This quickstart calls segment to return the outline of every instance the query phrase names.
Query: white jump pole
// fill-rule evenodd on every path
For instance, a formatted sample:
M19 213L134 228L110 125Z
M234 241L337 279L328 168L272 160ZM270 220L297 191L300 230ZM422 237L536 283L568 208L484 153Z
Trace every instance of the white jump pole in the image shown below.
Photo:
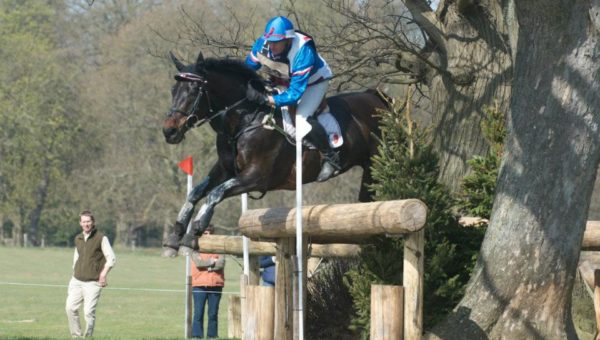
M303 285L303 236L302 213L302 187L303 181L302 168L302 140L308 131L301 131L304 130L300 123L302 121L300 115L296 114L295 120L296 124L296 133L295 137L296 151L296 217L296 241L297 271L298 293L297 295L298 299L297 303L298 309L298 339L304 340L304 336Z
M245 276L247 281L249 279L250 275L249 270L250 272L249 251L249 238L245 236L244 235L242 239L243 241L243 273ZM245 193L241 195L241 210L242 214L247 211L248 205L248 195L249 194Z

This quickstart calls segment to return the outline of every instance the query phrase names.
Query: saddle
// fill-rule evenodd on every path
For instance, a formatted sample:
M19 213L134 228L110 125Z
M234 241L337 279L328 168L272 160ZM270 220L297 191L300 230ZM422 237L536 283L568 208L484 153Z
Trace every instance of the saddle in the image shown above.
M333 114L329 112L329 108L325 99L324 99L318 108L315 114L317 120L323 127L328 136L329 145L333 148L337 148L343 145L344 140L343 139L340 126ZM291 107L282 107L281 110L283 131L295 139L295 118L296 106ZM314 146L305 138L302 143L309 147L314 148Z
M328 111L328 106L327 102L326 97L324 97L314 113L314 117L318 117L322 112L323 114L327 108ZM297 109L297 105L291 105L287 107L287 109L292 118L293 123L295 124L295 117Z
M326 96L325 98L324 96L315 112L314 116L323 127L328 135L329 143L332 148L337 148L343 145L343 139L340 125L329 109ZM281 107L280 111L282 119L282 132L290 138L287 139L295 140L295 118L297 107L296 105L291 105L289 106ZM270 129L274 129L281 130L276 125L275 121L267 115L262 123L265 128ZM279 93L280 89L275 86L266 85L265 88L266 92L273 94ZM302 143L314 149L314 146L305 138Z

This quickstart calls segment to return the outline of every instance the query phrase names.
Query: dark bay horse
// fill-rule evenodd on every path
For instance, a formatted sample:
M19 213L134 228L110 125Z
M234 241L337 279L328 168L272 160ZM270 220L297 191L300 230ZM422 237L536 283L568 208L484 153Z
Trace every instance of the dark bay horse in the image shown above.
M174 144L181 142L189 129L207 122L216 133L218 160L209 173L190 193L178 216L173 231L164 242L165 255L173 257L180 246L197 249L197 238L208 225L216 205L225 198L244 193L269 191L281 189L295 190L295 148L279 131L263 128L262 120L273 109L250 102L246 98L246 87L249 82L258 82L262 86L263 82L256 72L245 66L241 61L225 59L204 59L201 52L195 64L185 65L171 53L171 57L179 73L175 77L176 82L172 89L172 106L164 122L163 131L167 143ZM363 172L359 201L371 201L371 194L367 186L372 181L370 172L371 158L377 151L380 132L376 110L388 108L388 101L374 90L340 94L327 99L330 110L341 125L344 143L340 148L340 174L355 166L362 166ZM315 181L321 168L321 154L316 150L303 148L303 184ZM186 234L186 229L198 201L207 197L193 223L193 232ZM281 117L276 114L276 121L281 126Z

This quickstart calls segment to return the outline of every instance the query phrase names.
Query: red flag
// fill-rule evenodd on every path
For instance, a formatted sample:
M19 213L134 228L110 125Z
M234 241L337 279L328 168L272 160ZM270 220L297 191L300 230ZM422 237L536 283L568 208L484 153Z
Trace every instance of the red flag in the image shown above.
M192 156L188 156L188 157L179 163L178 164L178 165L185 173L189 175L193 175L193 161Z

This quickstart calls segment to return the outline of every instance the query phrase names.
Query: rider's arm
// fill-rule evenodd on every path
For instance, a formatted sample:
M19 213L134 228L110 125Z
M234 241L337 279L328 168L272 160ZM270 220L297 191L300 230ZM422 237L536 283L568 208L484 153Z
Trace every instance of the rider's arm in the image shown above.
M311 73L316 61L317 55L316 51L311 44L305 44L300 50L291 64L291 75L290 84L286 91L278 95L273 96L274 104L279 107L289 105L296 104L300 99L306 90Z
M258 70L262 66L257 57L257 56L260 52L264 44L264 39L260 36L255 42L250 52L246 57L245 61L246 65L255 70Z

